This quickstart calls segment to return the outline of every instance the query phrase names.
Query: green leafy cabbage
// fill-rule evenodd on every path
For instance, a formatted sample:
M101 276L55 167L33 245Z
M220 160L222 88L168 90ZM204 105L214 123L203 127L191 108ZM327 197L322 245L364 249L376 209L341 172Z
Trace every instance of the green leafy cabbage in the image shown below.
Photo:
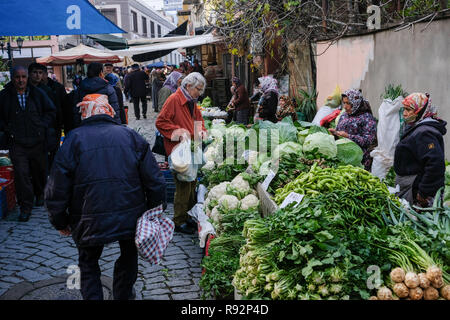
M311 134L306 137L303 146L303 152L306 153L315 153L315 152L319 153L322 157L330 159L335 158L337 154L337 148L336 143L332 135L320 132L315 133Z
M363 152L361 148L357 144L351 140L346 138L342 138L336 141L337 151L337 157L339 161L348 164L361 167L362 166L361 162L363 157Z

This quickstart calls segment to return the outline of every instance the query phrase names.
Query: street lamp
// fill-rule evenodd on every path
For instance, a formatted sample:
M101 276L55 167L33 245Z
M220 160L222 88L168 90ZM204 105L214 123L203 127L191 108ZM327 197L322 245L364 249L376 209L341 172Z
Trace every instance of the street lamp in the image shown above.
M0 46L3 54L5 50L5 46L8 54L8 58L7 63L8 67L10 70L10 72L12 68L13 52L14 51L19 51L20 54L21 52L21 47L22 49L24 39L20 37L18 37L16 41L17 43L18 49L11 47L10 42L11 41L7 41L6 44L2 41L8 40L6 39L8 38L0 37Z

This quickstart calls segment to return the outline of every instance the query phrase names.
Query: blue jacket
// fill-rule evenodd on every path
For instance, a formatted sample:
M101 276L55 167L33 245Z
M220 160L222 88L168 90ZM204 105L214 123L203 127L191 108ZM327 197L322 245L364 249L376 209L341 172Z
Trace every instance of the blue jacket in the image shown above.
M402 176L413 175L417 175L413 185L413 192L414 198L418 191L423 197L434 196L440 187L444 186L445 180L445 159L443 135L446 135L446 122L442 120L435 120L430 118L422 121L405 131L395 149L394 164L394 169L397 175Z
M133 130L116 122L109 115L95 115L83 121L80 127L73 130L69 133L55 158L45 191L45 199L50 221L58 231L70 226L73 238L77 246L87 246L107 244L115 241L134 238L137 220L145 211L165 202L165 181L147 141Z
M120 110L118 98L114 87L110 85L107 81L99 77L94 77L90 78L87 78L82 81L80 87L75 91L74 96L75 100L73 104L74 123L74 127L78 127L81 123L81 119L79 109L76 104L82 101L84 97L88 94L94 94L94 93L107 95L109 104L112 106L116 113L114 119L120 123Z

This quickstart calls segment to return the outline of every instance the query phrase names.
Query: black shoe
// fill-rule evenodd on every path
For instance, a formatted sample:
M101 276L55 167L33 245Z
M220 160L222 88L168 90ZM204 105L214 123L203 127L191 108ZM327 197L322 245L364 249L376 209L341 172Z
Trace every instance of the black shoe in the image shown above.
M42 196L36 196L35 205L36 207L40 207L44 205L44 197Z
M147 119L146 115L143 115L143 118L146 119Z
M179 232L187 234L194 234L196 230L191 227L186 223L185 223L179 226L175 226L175 232Z
M136 120L140 120L140 118L136 118Z
M191 218L189 217L186 222L187 225L191 227L196 229L198 226L197 222Z
M26 213L22 211L21 211L19 216L18 219L21 222L27 222L29 219L31 215L31 212L27 213Z

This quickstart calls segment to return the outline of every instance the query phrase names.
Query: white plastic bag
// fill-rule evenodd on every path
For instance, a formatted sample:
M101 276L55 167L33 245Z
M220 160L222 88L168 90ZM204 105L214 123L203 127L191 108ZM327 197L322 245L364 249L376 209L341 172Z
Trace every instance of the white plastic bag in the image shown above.
M314 124L318 126L320 126L320 121L325 117L331 114L335 109L332 108L328 106L325 105L318 109L318 110L312 122Z
M200 247L203 248L205 247L206 241L209 234L216 235L215 230L213 226L208 220L209 219L207 215L206 215L204 211L204 207L203 203L197 203L188 213L193 219L197 221L198 226L199 244Z
M198 171L198 169L202 167L205 162L205 161L201 147L198 147L196 151L195 152L191 152L189 147L190 162L189 160L188 164L188 168L183 172L178 172L177 175L177 179L181 181L190 182L194 181L197 177Z
M402 106L403 97L399 96L393 101L389 99L384 99L379 109L379 119L377 127L377 135L378 145L370 154L373 158L371 173L381 179L384 179L387 173L392 166L394 161L395 148L399 141L400 121L399 112Z
M169 156L169 164L171 169L179 173L183 173L187 171L191 162L191 139L186 139L174 147L171 154Z

